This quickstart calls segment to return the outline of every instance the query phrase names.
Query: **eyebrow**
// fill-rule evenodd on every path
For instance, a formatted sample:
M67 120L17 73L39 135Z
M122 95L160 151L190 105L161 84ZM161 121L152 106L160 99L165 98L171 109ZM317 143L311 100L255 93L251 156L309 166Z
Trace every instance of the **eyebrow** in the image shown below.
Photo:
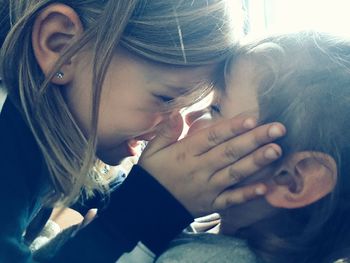
M184 94L190 92L192 90L192 86L190 87L176 86L170 85L166 85L166 87L170 90L168 91L174 92L178 94Z
M200 82L192 83L187 83L189 84L185 86L187 87L182 86L170 85L167 84L165 85L169 90L170 91L174 92L180 95L187 94L185 93L190 93L196 90L196 86L198 89L201 85L202 86L209 83L206 81L198 81Z

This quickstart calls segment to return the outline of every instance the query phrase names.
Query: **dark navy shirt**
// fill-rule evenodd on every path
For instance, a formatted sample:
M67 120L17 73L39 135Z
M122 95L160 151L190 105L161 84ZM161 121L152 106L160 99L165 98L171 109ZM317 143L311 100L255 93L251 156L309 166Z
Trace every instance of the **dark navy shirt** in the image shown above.
M160 253L175 236L194 219L187 211L172 195L149 174L139 166L135 165L126 179L111 195L107 206L90 225L80 231L64 245L49 262L114 262L125 252L131 251L136 245L140 241L156 254ZM35 237L35 233L44 225L49 215L50 209L43 209L43 198L51 186L48 173L41 153L31 132L17 108L7 98L0 115L0 204L2 211L0 219L0 262L35 262L27 244ZM36 227L32 227L34 217L35 219Z

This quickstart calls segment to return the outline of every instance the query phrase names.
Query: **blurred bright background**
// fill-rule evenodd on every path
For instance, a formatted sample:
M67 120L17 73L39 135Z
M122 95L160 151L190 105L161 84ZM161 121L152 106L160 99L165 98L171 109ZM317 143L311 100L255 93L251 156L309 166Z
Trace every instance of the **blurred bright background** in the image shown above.
M303 29L314 29L322 31L326 31L344 35L350 35L350 0L242 0L244 8L247 14L248 22L246 31L250 34L259 35L268 32L285 32Z

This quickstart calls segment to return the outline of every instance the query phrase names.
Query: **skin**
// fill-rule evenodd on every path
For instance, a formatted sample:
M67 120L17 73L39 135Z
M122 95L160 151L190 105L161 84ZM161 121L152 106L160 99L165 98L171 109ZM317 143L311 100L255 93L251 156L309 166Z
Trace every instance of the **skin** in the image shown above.
M182 120L176 110L172 114L164 113L168 101L178 98L191 91L200 83L209 81L216 66L189 68L170 67L149 62L133 55L120 47L114 56L106 77L102 90L99 125L98 130L98 156L103 160L111 164L116 164L133 152L128 149L135 140L150 140L157 135L161 134L159 140L154 139L142 155L139 164L143 167L152 175L160 175L167 171L176 171L172 177L170 172L161 177L156 177L158 181L174 195L194 216L206 214L208 210L214 210L209 206L203 206L204 203L211 204L214 199L218 204L214 204L215 210L228 204L229 194L235 203L240 203L265 193L265 187L261 184L254 184L236 191L229 191L219 198L218 189L225 189L227 185L234 184L241 180L230 175L233 171L238 174L246 176L280 156L280 151L270 158L265 158L264 153L258 153L259 157L247 157L247 163L235 160L235 168L231 168L232 156L227 152L226 140L218 141L208 149L206 145L199 145L200 135L195 139L190 137L182 140L183 148L179 148L179 144L173 146L182 130ZM89 127L89 109L91 100L86 90L92 89L89 81L90 64L85 62L89 54L83 53L82 57L77 64L76 70L80 72L65 90L65 94L68 104L83 130L87 132ZM245 155L257 148L267 139L272 140L275 136L259 132L254 139L251 134L235 138L230 147ZM255 127L255 121L251 118L247 130L237 123L243 123L247 117L237 119L234 130L227 129L224 135L228 140L230 132L235 131L236 135ZM227 155L223 163L217 162L216 154L223 155L222 151ZM204 163L217 163L217 167L197 165L202 159ZM206 141L212 132L204 131L202 142ZM281 131L276 135L281 137L284 132L283 127L274 126ZM180 158L184 155L186 151L186 157ZM195 188L202 191L194 191Z
M213 65L193 68L171 67L149 62L126 51L117 46L103 86L99 114L97 155L105 162L112 165L117 164L124 158L132 154L131 146L138 140L151 140L141 156L138 164L147 171L161 184L194 216L201 216L256 197L265 193L266 189L262 183L237 189L227 189L280 156L267 159L264 153L266 149L264 145L284 135L285 131L283 125L275 123L257 127L255 118L242 116L221 122L214 126L197 132L195 136L190 136L178 141L183 127L182 119L178 111L174 109L172 115L164 114L167 100L180 97L185 93L192 90L195 85L212 77ZM60 56L60 51L83 33L84 29L77 13L67 5L55 3L49 6L42 11L34 23L32 34L32 44L36 60L47 77ZM89 49L75 55L59 69L64 73L62 78L54 77L51 81L61 87L67 104L85 135L89 137L92 86L91 81L92 53ZM218 156L222 156L218 162Z
M280 156L281 150L275 145L276 150L272 156L267 156L264 148L254 156L248 156L251 152L268 140L284 135L283 127L275 125L268 132L255 134L255 139L249 133L236 138L236 136L256 126L255 120L250 117L247 128L237 123L244 123L248 117L239 118L235 120L235 128L227 129L223 139L215 142L215 145L203 145L199 144L200 134L196 135L197 139L189 137L181 141L184 147L179 149L179 144L173 146L182 130L182 122L176 109L172 115L163 112L169 100L173 100L191 91L200 83L209 81L216 66L210 66L191 68L183 68L166 66L144 60L121 48L118 48L109 67L103 87L99 117L97 154L104 161L110 164L117 164L124 158L131 155L133 143L138 140L152 140L157 134L160 139L152 141L142 155L139 163L179 200L194 216L203 215L212 210L211 204L216 210L222 207L226 207L230 198L236 203L242 203L264 193L265 189L263 184L252 184L237 190L233 190L220 194L229 185L236 184L252 173ZM90 56L89 52L83 52L77 61L75 70L80 73L75 75L65 90L64 95L71 110L76 117L80 126L88 134L90 122L89 110L91 100L90 96L92 88L89 79L91 69ZM234 149L240 155L248 155L243 161L235 156L232 161L231 151L227 151L227 147ZM202 141L206 142L213 131L204 131ZM157 177L165 171L177 171L172 175ZM235 137L230 146L226 145L232 131ZM217 162L217 155L227 155L222 162ZM198 165L202 159L204 163L216 165L208 166ZM233 172L241 177L231 176ZM272 134L274 129L278 129L276 134ZM196 188L202 191L192 191ZM211 206L202 206L209 203ZM234 168L231 167L234 160ZM186 174L192 175L187 178Z
M256 73L254 71L254 65L248 60L239 60L231 70L228 81L229 85L224 91L217 92L209 109L206 110L203 115L198 118L199 113L195 112L187 116L187 122L191 125L188 132L190 135L205 127L213 125L225 119L237 116L253 115L258 117L258 111L257 90L258 84L257 80L253 77ZM220 211L221 223L218 229L221 233L232 235L239 228L250 225L264 218L266 218L274 214L276 209L267 202L263 196L250 201L230 207L230 208ZM248 178L242 178L241 186L245 186L253 183L264 182L266 178L271 177L273 170L272 166L267 166L255 172ZM281 154L281 150L279 146L275 144L266 144L264 153L266 158L273 158ZM248 168L253 164L248 161L244 161L244 157L242 160Z
M102 89L101 102L99 114L98 139L98 156L104 161L113 165L118 164L120 160L132 154L129 148L135 140L150 140L155 136L160 123L169 117L169 112L164 113L165 109L169 111L168 102L177 98L183 94L194 90L197 85L202 82L209 82L214 66L187 68L179 68L168 66L164 66L141 59L122 48L118 48L108 69ZM77 69L79 73L65 90L65 96L68 104L83 130L87 135L90 123L91 92L86 92L92 90L91 83L91 54L85 52L78 61Z
M243 188L253 184L264 183L267 188L266 195L227 208L220 211L221 220L220 233L233 235L238 229L254 224L264 228L275 227L268 219L282 208L290 209L303 207L317 201L331 192L337 181L337 166L333 158L326 153L309 151L299 151L283 157L279 165L266 165L254 171L250 168L259 163L257 153L251 153L256 158L255 162L241 154L241 169L235 170L237 174L245 170L244 174L249 173L250 177L238 176L237 184L233 188ZM217 124L228 118L243 116L247 114L259 117L259 110L257 97L259 84L259 75L255 70L256 65L252 59L240 58L231 68L227 80L227 86L225 91L219 92L212 103L208 113L194 121L192 116L188 116L188 122L193 121L188 134L195 134L203 128ZM264 157L272 160L281 155L281 148L274 143L265 145ZM277 130L272 129L268 131L274 134Z

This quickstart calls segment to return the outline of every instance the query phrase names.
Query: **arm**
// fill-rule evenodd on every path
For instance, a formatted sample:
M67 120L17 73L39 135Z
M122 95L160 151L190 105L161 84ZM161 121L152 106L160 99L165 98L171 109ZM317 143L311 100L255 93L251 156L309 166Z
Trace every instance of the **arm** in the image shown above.
M192 221L193 217L217 211L226 207L254 198L260 193L256 191L262 184L247 186L243 188L224 190L233 185L245 177L253 173L274 160L267 158L264 154L268 143L277 138L270 133L271 127L279 126L281 133L278 137L283 135L284 129L282 125L266 125L250 130L254 127L244 128L244 118L240 117L233 120L224 122L217 126L203 130L195 136L188 137L176 143L177 134L170 136L175 129L160 133L167 136L160 136L151 142L141 157L139 166L135 166L126 180L119 189L112 193L109 206L106 210L99 214L97 218L73 239L67 243L57 256L57 262L63 261L69 254L69 259L80 260L84 257L85 262L111 262L117 260L123 253L132 251L139 241L156 254L161 253L173 238ZM235 150L236 154L231 155L232 151L227 151L228 147ZM212 135L216 133L216 141L212 140ZM77 251L84 251L84 255L77 254ZM188 158L178 158L184 155ZM237 180L236 174L241 175ZM273 146L278 149L278 145Z
M49 262L63 262L63 260L74 260L88 262L114 262L125 252L131 252L140 240L144 245L157 254L163 250L171 239L172 239L185 228L188 224L192 222L193 218L182 205L151 176L143 169L139 166L134 166L126 180L122 185L111 194L110 201L108 208L101 212L93 222L82 230L73 238L66 243L55 257ZM84 251L84 253L79 253L79 251Z
M33 262L32 255L25 238L24 233L30 222L40 209L40 198L47 185L47 181L42 177L41 168L40 152L35 143L30 132L10 102L6 101L0 115L0 178L1 182L0 187L0 206L2 211L0 219L0 262L12 262L14 263Z

